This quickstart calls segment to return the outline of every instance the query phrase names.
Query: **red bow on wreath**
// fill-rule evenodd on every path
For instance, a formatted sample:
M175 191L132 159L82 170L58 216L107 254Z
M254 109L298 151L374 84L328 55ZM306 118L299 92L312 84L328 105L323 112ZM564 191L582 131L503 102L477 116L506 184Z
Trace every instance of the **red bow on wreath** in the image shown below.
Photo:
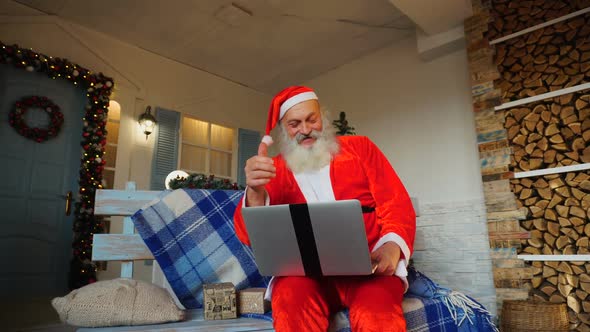
M60 108L49 99L43 96L32 96L30 97L26 97L15 103L15 107L9 114L9 124L22 136L40 143L57 136L64 121L63 113L60 112ZM48 113L50 120L48 128L40 128L36 127L32 128L28 126L24 118L25 113L27 112L29 108L38 108Z

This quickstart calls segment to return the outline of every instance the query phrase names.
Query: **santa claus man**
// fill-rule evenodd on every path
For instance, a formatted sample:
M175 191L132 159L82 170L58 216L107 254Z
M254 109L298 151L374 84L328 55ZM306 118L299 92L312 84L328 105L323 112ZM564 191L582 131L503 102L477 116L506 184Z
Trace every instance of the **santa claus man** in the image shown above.
M359 200L362 206L368 245L375 270L371 276L274 277L267 293L271 298L275 331L327 331L331 315L343 308L349 308L352 331L405 331L405 322L401 305L406 286L407 263L412 253L415 234L415 213L406 190L383 153L367 137L357 136L334 137L334 131L321 110L317 95L309 87L295 86L281 91L272 100L268 118L265 137L259 147L258 154L247 161L245 168L247 188L243 203L238 206L235 215L235 227L238 238L245 244L250 245L241 212L242 206L255 206L355 199ZM269 132L278 124L280 154L272 159L267 154L267 148L273 142Z

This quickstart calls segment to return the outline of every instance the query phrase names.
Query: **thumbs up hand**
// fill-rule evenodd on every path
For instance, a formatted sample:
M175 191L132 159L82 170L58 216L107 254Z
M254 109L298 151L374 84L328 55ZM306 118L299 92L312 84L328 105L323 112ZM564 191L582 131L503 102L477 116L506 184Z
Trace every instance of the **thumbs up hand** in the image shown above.
M265 142L261 142L258 148L258 156L267 157L268 155L268 147L266 143Z
M266 193L264 186L270 182L276 175L276 170L273 159L268 156L268 147L266 143L261 142L258 149L258 154L247 160L245 168L246 182L248 189L247 196L247 206L255 206L264 205Z

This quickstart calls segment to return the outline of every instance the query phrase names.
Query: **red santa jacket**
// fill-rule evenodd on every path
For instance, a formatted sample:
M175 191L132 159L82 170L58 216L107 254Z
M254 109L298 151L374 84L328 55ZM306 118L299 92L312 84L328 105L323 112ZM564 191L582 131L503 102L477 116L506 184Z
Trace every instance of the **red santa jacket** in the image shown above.
M416 216L409 195L387 159L374 143L364 136L339 136L338 140L340 145L340 151L332 160L330 166L330 178L336 200L358 199L363 207L375 208L373 212L363 213L369 249L371 251L379 239L389 233L394 233L400 236L405 242L411 256L415 236L416 224ZM286 164L285 160L280 155L273 158L276 169L276 177L265 186L270 199L270 205L305 203L306 201L292 173ZM250 245L249 239L241 212L242 204L239 204L235 212L234 221L237 236L243 244Z

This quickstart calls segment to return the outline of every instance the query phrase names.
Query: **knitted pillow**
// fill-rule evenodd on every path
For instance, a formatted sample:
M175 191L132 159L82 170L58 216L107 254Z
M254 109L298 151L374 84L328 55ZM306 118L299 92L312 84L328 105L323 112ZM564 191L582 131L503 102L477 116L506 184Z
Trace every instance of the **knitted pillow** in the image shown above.
M152 324L183 320L184 312L177 307L169 293L164 289L150 283L131 279L119 278L112 280L100 281L72 291L67 296L54 298L51 303L59 315L62 322L76 326L90 327Z

